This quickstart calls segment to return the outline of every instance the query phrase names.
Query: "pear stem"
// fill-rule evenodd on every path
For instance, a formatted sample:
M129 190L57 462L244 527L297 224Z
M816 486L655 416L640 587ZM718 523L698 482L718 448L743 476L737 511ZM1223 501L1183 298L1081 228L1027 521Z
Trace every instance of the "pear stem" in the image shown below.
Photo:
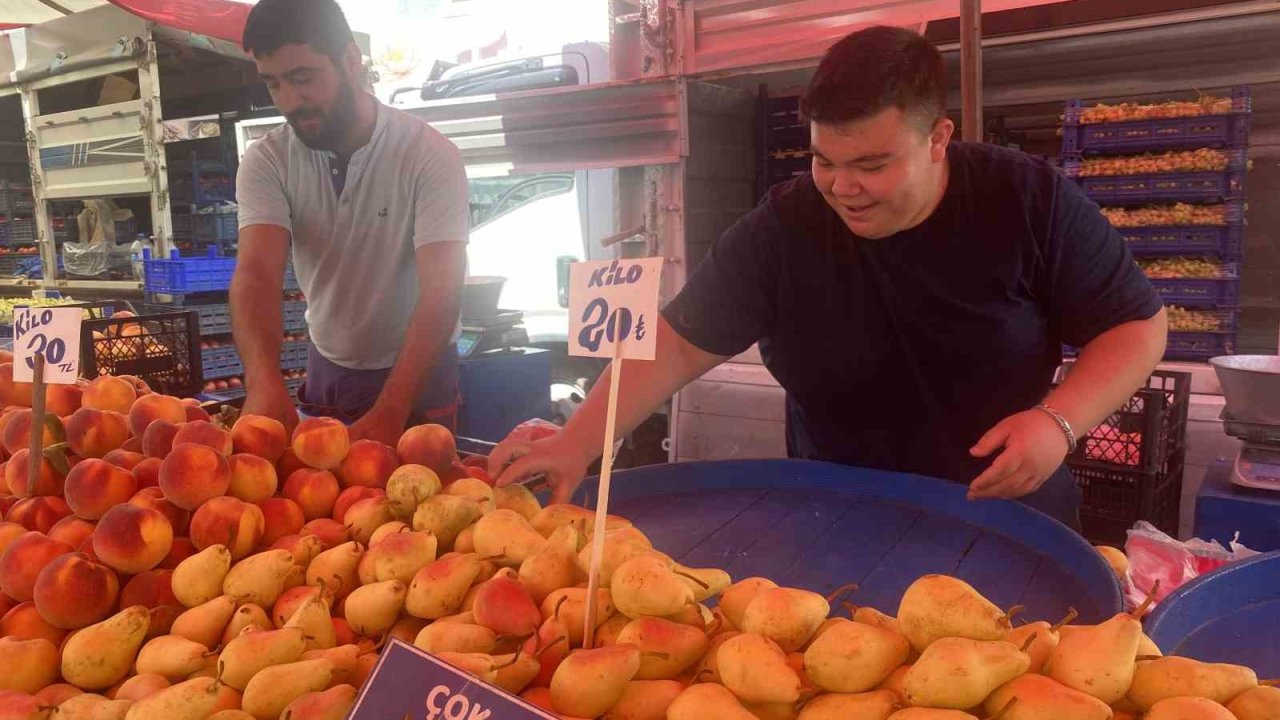
M710 588L709 584L690 574L677 570L672 570L673 573L693 582L705 590Z
M643 651L640 655L647 657L656 658L662 660L670 660L670 654L661 652L651 651Z
M491 666L494 671L500 670L515 665L520 659L523 648L517 648L511 660L501 665L497 665L495 664Z
M540 657L545 652L549 650L556 645L562 642L567 642L567 636L562 635L557 637L557 638L541 648L535 649L534 657ZM540 642L540 635L539 640Z
M714 675L714 672L708 668L704 668L695 674L694 679L694 683L705 682L701 679L705 677L710 677Z
M851 620L855 615L859 608L854 604L850 602L846 601L842 601L841 605L847 612L848 610Z
M1014 605L1006 612L1002 619L1003 624L1010 626L1012 625L1012 621L1015 616L1025 610L1025 606L1021 605Z
M1156 655L1137 655L1135 658L1135 662L1141 661L1145 661L1156 660L1160 659L1164 656Z
M1068 624L1078 617L1078 612L1074 607L1070 607L1067 615L1061 620L1050 628L1050 632L1057 632L1061 630L1061 628Z
M1028 637L1024 644L1020 649L1021 652L1026 653L1032 645L1036 639L1039 633L1034 633Z
M1271 679L1261 680L1257 683L1261 686L1276 687L1280 687L1280 677L1275 679Z
M829 603L833 603L841 596L855 592L860 586L856 583L848 583L837 588L825 597Z
M995 715L991 716L990 720L1001 720L1019 700L1016 696L1009 700Z
M566 594L559 599L554 608L553 613L553 618L558 620L560 611L562 607L569 599L569 598Z
M1160 586L1160 580L1156 579L1151 588L1148 592L1145 601L1130 615L1137 619L1142 619L1147 613L1155 601L1155 597L1159 590Z

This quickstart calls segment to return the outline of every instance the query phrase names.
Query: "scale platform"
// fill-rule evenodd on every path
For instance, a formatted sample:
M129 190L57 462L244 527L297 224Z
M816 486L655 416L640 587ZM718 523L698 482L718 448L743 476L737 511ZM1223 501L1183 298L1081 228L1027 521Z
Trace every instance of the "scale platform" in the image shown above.
M523 311L499 309L495 314L481 317L465 317L461 319L462 330L457 345L459 358L470 358L484 353L509 351L529 345L528 333L521 325L524 319Z
M1244 440L1244 446L1232 464L1231 482L1238 486L1259 490L1280 491L1280 389L1280 356L1221 356L1209 360L1222 384L1226 405L1221 416L1226 434Z

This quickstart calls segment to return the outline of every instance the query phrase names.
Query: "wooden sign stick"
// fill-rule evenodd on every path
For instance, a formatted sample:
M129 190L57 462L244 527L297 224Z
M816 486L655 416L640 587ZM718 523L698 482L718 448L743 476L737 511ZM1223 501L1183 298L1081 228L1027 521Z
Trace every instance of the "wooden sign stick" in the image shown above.
M600 568L604 550L614 444L617 399L623 361L620 352L622 341L614 342L605 430L592 547L584 622L583 649L592 649L594 639L595 619ZM611 318L611 325L616 328L617 312Z
M43 443L46 415L46 393L47 387L44 381L45 358L41 353L35 353L34 358L33 379L32 422L30 433L28 479L29 484L34 485L39 475L41 461L43 460Z

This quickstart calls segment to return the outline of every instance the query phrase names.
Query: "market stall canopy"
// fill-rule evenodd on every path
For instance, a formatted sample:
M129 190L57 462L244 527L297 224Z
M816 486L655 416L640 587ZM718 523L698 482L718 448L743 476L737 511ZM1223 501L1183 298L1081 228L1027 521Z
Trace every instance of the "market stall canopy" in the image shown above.
M110 3L105 0L0 0L0 30L46 22L109 4L113 4L138 16L167 27L234 42L239 40L252 2L241 2L234 0L114 0Z

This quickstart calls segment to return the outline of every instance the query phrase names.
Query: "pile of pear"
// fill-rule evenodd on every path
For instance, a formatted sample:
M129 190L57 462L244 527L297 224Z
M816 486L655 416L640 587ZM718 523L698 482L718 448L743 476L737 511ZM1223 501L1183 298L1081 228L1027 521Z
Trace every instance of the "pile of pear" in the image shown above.
M544 507L521 485L497 489L471 477L443 487L419 474L393 476L386 486L389 517L354 522L347 541L329 547L317 536L305 536L289 548L267 549L235 560L229 548L215 544L183 560L173 571L172 592L185 609L172 623L157 625L146 607L133 606L72 633L59 649L44 640L0 640L0 720L343 720L390 638L398 638L557 717L617 720L1113 720L1278 720L1280 694L1246 667L1162 656L1142 631L1140 612L1120 614L1098 625L1021 623L960 579L939 575L922 576L905 591L895 616L843 602L851 617L834 617L832 605L849 587L829 597L755 576L735 582L720 569L686 567L656 549L648 536L621 517L607 518L589 646L584 635L595 513L569 504Z

